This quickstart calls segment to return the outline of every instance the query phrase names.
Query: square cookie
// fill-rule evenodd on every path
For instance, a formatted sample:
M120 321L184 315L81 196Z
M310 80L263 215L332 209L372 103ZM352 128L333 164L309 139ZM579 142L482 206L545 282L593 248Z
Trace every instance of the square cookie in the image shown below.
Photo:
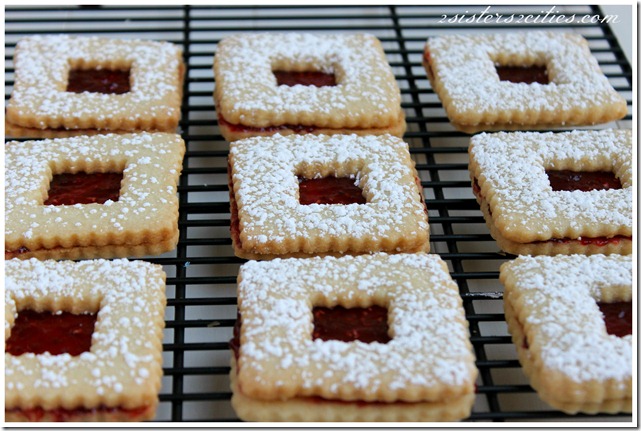
M469 167L473 189L491 233L502 250L514 254L630 254L632 250L632 223L633 163L631 130L608 129L596 131L576 131L559 133L513 132L483 133L472 137L469 149L470 161Z
M70 421L138 421L154 418L157 406L162 374L162 340L165 305L165 274L160 266L141 261L132 262L125 260L63 261L13 260L5 262L5 416L7 421L51 422Z
M12 93L6 109L6 131L9 136L20 137L46 138L120 131L160 131L175 132L181 115L182 88L184 68L181 50L175 45L165 42L58 35L28 36L17 43L14 56L15 80Z
M633 368L632 335L632 256L596 255L591 256L573 255L569 256L522 256L501 266L500 279L505 287L504 303L506 319L524 371L539 396L550 405L567 413L612 413L632 411L632 380Z
M213 67L216 81L214 96L221 134L229 141L255 136L266 136L276 134L332 134L336 133L379 134L389 133L400 137L405 133L406 125L399 88L379 40L370 34L305 34L293 33L277 34L260 33L235 35L225 38L218 44Z
M178 239L178 209L177 184L182 168L182 162L185 146L179 135L164 133L142 133L134 134L84 136L35 141L9 142L5 147L5 258L69 259L127 257L160 254L174 249Z
M266 259L276 257L298 257L327 254L359 254L379 251L394 252L429 251L429 230L427 214L418 177L406 143L399 138L388 135L374 136L340 135L295 135L283 136L278 134L271 137L255 137L231 143L229 161L231 216L231 235L236 256L250 259Z
M453 421L469 416L474 399L474 384L477 374L465 316L457 286L450 276L446 264L439 256L423 253L390 255L379 253L371 255L247 262L241 267L238 279L238 303L240 327L235 330L236 337L231 343L234 353L232 360L232 405L241 419L253 421Z
M430 38L426 43L423 60L432 87L439 97L451 122L457 129L469 133L496 130L525 130L604 123L622 118L627 114L627 103L614 89L600 69L597 61L591 53L587 41L579 34L536 31L508 33L445 36Z

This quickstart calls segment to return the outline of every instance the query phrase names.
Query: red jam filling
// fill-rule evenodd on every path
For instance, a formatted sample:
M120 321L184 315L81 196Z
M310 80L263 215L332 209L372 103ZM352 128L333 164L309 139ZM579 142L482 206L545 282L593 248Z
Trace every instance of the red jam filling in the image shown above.
M313 312L313 319L314 327L311 339L334 340L349 342L357 340L366 343L371 343L375 342L384 343L388 343L391 339L388 333L388 323L387 308L375 305L365 308L346 308L339 306L330 308L326 307L314 307Z
M607 333L618 337L622 337L632 334L632 303L621 301L619 302L608 303L598 302L597 304L603 316L606 327Z
M622 188L620 180L611 172L604 171L588 172L578 172L567 170L545 170L549 180L553 191L573 191L577 190L582 191L620 189Z
M535 82L541 84L549 84L549 80L548 78L546 66L529 66L525 67L519 66L496 66L496 70L500 80L503 81L508 81L514 83L522 83L531 84Z
M335 75L326 73L313 71L301 72L279 71L274 71L278 86L290 86L299 85L320 87L327 86L337 86Z
M569 243L575 241L579 242L585 246L589 245L604 246L610 244L617 244L623 240L629 240L632 238L625 236L618 235L610 238L606 237L581 237L580 239L560 238L553 238L549 240L543 241L536 241L532 243L550 242L561 243Z
M120 193L121 183L123 177L123 173L96 173L88 174L83 172L74 174L62 174L54 175L50 185L48 197L43 205L65 205L86 204L95 203L102 204L109 200L114 201L118 201Z
M58 408L49 410L45 410L39 407L27 409L15 409L7 410L8 413L19 413L29 422L38 422L43 420L47 414L47 421L62 422L68 422L77 421L78 418L83 419L86 415L101 414L112 414L125 415L132 421L140 420L148 417L148 412L150 405L132 409L126 409L118 407L109 407L101 406L90 409L83 408L71 409Z
M368 203L362 193L362 189L355 185L354 179L344 177L340 178L334 177L323 177L325 178L309 179L299 178L299 201L301 205L320 204L363 204Z
M122 94L127 93L131 90L130 85L130 74L129 70L124 71L120 70L98 69L83 70L79 69L73 69L69 71L68 82L66 91L76 93L87 92L109 94Z
M38 312L26 309L19 311L18 315L11 330L11 334L5 345L5 352L17 356L27 353L39 354L47 352L53 355L68 353L74 357L90 350L97 314L74 314L67 312L56 314L49 312Z

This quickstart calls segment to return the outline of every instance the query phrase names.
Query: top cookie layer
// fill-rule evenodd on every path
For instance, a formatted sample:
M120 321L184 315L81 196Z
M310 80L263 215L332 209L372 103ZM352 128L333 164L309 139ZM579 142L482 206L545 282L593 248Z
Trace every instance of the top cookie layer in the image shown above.
M160 241L174 236L177 232L178 209L177 184L181 171L185 144L179 135L164 133L142 133L136 134L85 136L60 139L19 142L11 142L6 145L5 172L6 191L5 200L5 245L8 250L16 250L22 246L31 249L99 245L137 245L147 241ZM57 173L123 172L123 177L118 202L109 200L103 204L44 205L52 177Z
M519 124L524 126L586 124L610 121L624 116L627 111L626 102L614 89L600 69L598 63L591 53L587 42L582 36L572 33L534 32L470 35L455 35L431 38L427 42L425 50L425 63L435 90L439 95L452 122L462 126ZM503 66L546 66L549 84L534 83L530 84L500 81L496 69L497 64Z
M142 261L113 260L65 261L11 260L6 261L5 324L5 341L9 337L20 310L29 309L40 312L96 313L97 317L90 350L74 357L68 353L55 355L45 352L41 354L27 353L17 356L5 352L5 409L22 408L65 409L107 407L135 408L156 403L162 375L161 345L165 305L165 274L161 266Z
M243 250L266 254L281 254L301 251L306 253L387 251L415 249L427 243L429 235L427 215L407 143L393 136L320 135L288 136L275 135L268 138L250 138L232 143L230 147L230 161L233 189L238 207ZM367 204L331 205L320 204L300 205L297 174L307 179L329 176L354 178L362 189Z
M246 34L229 37L219 43L214 61L214 69L216 81L215 97L220 113L230 123L256 127L276 126L286 124L336 128L360 128L385 127L397 122L402 114L400 104L400 92L379 40L368 34L350 35L321 35L288 33L284 34ZM319 87L298 85L292 86L278 86L273 70L294 71L319 71L335 75L337 86Z
M577 131L562 133L513 132L507 133L480 134L473 137L469 148L471 174L478 182L482 196L488 202L495 225L504 237L517 242L529 242L554 238L609 237L616 235L632 236L632 142L630 130L613 130ZM566 169L577 171L611 171L618 177L622 185L621 189L581 191L553 191L545 169L559 170Z
M19 126L41 129L49 128L125 130L172 130L176 128L180 117L183 66L181 50L173 44L153 41L108 39L95 37L73 37L65 35L34 36L23 39L17 44L14 61L16 74L14 87L7 109L7 121ZM66 91L70 69L103 69L130 70L131 91L123 94L106 94L90 92L76 93Z
M248 262L242 266L239 275L239 309L242 318L240 355L238 361L238 382L244 394L260 399L286 399L291 397L316 395L328 399L376 401L447 401L473 392L473 383L477 374L460 296L444 261L437 255L422 253L391 255L379 253L372 255L299 259L277 259L266 262ZM354 308L376 305L387 307L391 340L385 343L312 339L313 322L312 311L313 306L333 307L337 305Z

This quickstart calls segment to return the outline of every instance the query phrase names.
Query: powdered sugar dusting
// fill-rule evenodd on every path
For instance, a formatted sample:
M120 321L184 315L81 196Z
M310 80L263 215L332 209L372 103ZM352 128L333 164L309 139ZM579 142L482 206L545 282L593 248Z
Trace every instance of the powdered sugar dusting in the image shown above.
M248 262L241 267L239 278L239 309L242 319L241 345L239 363L239 378L246 393L258 387L259 397L271 388L281 395L320 395L327 398L378 400L384 401L437 399L445 391L458 394L470 390L476 374L469 342L466 322L457 288L439 257L423 253L392 255L380 254L339 258L281 259L265 262ZM374 304L388 307L392 340L387 344L373 343L312 340L312 307L342 305L348 307L368 306Z
M64 126L68 128L102 128L123 122L142 120L147 122L161 119L174 118L176 123L180 113L180 98L179 77L182 60L181 51L177 46L164 42L133 40L121 40L96 37L76 37L65 35L37 35L24 38L17 44L15 60L16 78L8 109L12 122L21 126L43 128ZM68 74L71 66L93 64L100 68L129 67L131 71L131 89L128 93L115 95L90 92L76 93L66 92ZM42 124L27 124L18 119L24 115L41 119ZM71 124L80 121L87 121L86 117L94 117L92 124ZM117 119L111 125L108 118ZM42 117L50 117L46 121Z
M379 42L374 36L365 34L355 35L325 34L321 35L292 33L266 34L245 34L228 37L218 43L215 64L217 101L226 120L236 124L259 127L282 124L296 116L296 124L311 125L322 127L333 121L341 122L331 127L384 127L397 120L401 113L400 102L400 92ZM310 70L336 74L337 85L320 87L298 85L292 86L278 86L272 68L280 65L286 70Z
M235 198L238 204L243 246L251 247L257 244L275 248L289 241L298 241L309 238L339 238L344 235L357 240L369 239L375 241L386 239L396 241L403 232L407 238L427 236L428 224L421 195L415 180L415 174L406 143L400 139L388 135L376 136L336 135L332 136L294 135L286 136L276 135L269 138L253 138L232 143L230 147ZM313 204L304 206L299 203L297 174L302 168L317 167L318 173L334 171L354 176L362 188L365 196L370 195L366 204L332 205Z
M453 110L464 116L470 113L475 119L482 115L492 116L501 111L512 111L557 112L557 116L567 117L567 113L575 109L587 109L591 107L625 103L605 77L582 36L574 33L559 33L539 31L467 35L452 35L430 38L426 48L430 57L430 67L443 85L444 98L451 101ZM545 65L552 80L549 84L517 84L499 80L494 63L513 65Z
M170 230L177 221L177 206L176 185L185 148L180 135L159 133L142 133L126 135L87 136L59 139L8 143L5 148L5 239L7 249L14 250L22 246L35 250L48 240L47 248L62 244L69 246L79 235L103 237L109 234L121 235L127 230L132 233L155 226L161 230L166 225ZM95 170L100 171L123 171L123 178L120 196L117 202L108 201L104 204L66 205L55 206L43 205L52 174ZM143 202L161 210L161 214L154 214ZM169 169L174 169L174 174L168 174Z
M632 336L619 337L607 334L604 322L596 301L628 301L632 299L632 257L615 255L608 256L598 255L587 256L573 255L569 256L522 256L500 268L503 276L508 275L514 284L506 287L511 298L517 298L531 311L519 317L527 331L530 348L540 350L543 367L560 371L574 381L579 382L610 379L625 380L632 376Z
M73 262L69 261L12 260L6 262L5 288L7 293L7 301L19 311L24 308L55 311L89 312L98 313L90 351L77 356L27 353L19 356L5 354L5 382L6 408L18 407L69 408L81 407L90 408L100 405L130 408L151 403L157 395L161 373L161 340L164 323L165 293L165 275L161 266L141 261L130 262L124 259L111 261L101 260ZM19 384L23 387L23 391L15 391ZM144 317L139 306L144 304Z
M472 137L469 151L471 160L470 169L478 181L483 198L489 202L494 222L506 238L522 242L555 238L577 238L582 236L597 236L632 235L632 142L630 130L576 131L561 133L544 133L524 132L481 134ZM622 189L579 191L552 191L545 169L568 169L576 171L587 170L601 170L613 172L621 181ZM592 229L600 231L598 235L590 234Z

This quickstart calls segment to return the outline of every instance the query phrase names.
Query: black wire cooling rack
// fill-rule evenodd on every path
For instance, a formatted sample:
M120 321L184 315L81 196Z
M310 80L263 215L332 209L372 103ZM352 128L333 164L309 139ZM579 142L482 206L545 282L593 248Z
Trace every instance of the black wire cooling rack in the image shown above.
M604 72L632 107L632 70L607 22L585 24L578 22L580 17L605 17L599 6L557 6L552 16L562 13L577 16L575 23L552 24L542 18L551 6L493 6L490 12L515 17L512 23L469 22L473 14L482 12L487 6L441 6L215 7L183 6L123 7L119 6L13 7L5 8L5 101L10 97L13 81L13 52L17 41L25 35L50 33L91 34L115 37L165 40L181 45L188 68L184 85L181 131L187 147L179 188L181 237L176 251L146 260L162 264L168 275L168 303L164 344L164 375L157 421L217 422L238 420L230 404L228 343L236 317L235 279L242 260L233 256L229 231L230 220L226 173L227 144L219 133L212 96L214 81L211 66L217 43L226 36L241 32L366 32L376 35L382 42L402 92L408 127L405 139L410 145L424 187L430 219L432 250L446 260L462 295L480 373L477 400L469 421L548 420L601 421L630 421L630 415L568 416L541 403L522 373L502 313L502 288L498 280L498 267L511 256L501 253L490 236L471 190L467 167L468 135L455 131L449 123L420 62L426 38L447 33L537 30L572 31L584 35ZM515 23L521 14L540 18L533 24ZM631 127L631 114L622 121L604 127Z

